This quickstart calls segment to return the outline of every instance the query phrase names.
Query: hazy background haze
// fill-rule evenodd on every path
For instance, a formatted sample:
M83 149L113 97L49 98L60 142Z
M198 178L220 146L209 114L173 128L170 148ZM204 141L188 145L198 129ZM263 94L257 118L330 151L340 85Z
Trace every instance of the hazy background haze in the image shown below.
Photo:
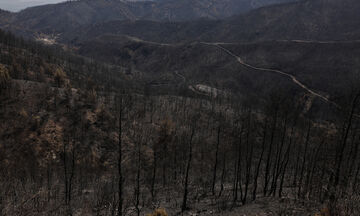
M56 3L64 1L65 0L0 0L0 8L6 10L12 11L14 12L19 11L28 7L30 7L40 5Z

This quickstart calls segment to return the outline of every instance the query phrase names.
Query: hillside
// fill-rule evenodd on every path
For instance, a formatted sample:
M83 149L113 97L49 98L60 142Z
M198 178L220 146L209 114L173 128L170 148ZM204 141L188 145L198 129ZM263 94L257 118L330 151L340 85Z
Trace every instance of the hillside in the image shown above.
M30 8L15 14L0 10L0 27L13 32L0 30L0 215L30 215L72 216L89 215L114 216L237 216L241 215L256 216L284 215L299 216L360 216L360 77L359 2L355 0L307 0L296 2L277 0L162 0L153 1L81 0Z
M220 21L210 21L214 19L230 16L237 13L225 12L217 7L215 2L209 6L204 6L201 1L186 5L183 1L178 1L189 7L180 13L183 18L178 15L173 15L177 21L193 20L199 18L207 18L211 20L199 20L190 22L171 22L161 23L157 21L170 21L163 17L158 17L157 13L165 16L164 10L174 8L179 11L183 6L166 6L162 9L161 4L170 4L172 1L154 2L138 2L128 3L120 1L80 1L30 8L16 14L7 14L1 22L3 27L23 35L34 37L36 31L52 35L60 33L58 40L65 43L77 43L106 34L134 36L145 40L171 43L197 40L198 41L241 42L275 40L320 40L324 41L355 40L360 39L358 12L360 8L359 2L355 0L336 1L332 0L316 0L312 1L303 1L264 7ZM229 2L219 3L222 7L236 9L236 7L224 7L228 5L245 5L240 3ZM210 13L214 10L228 15L216 15ZM207 12L201 12L201 7L206 7ZM61 16L55 15L60 11ZM218 8L216 10L210 7Z
M211 19L224 18L235 14L242 13L237 6L245 7L243 3L228 1L219 3L215 2L208 5L199 0L190 4L185 1L138 2L104 1L78 1L30 8L19 13L7 13L0 22L1 26L24 36L33 37L39 32L51 35L57 35L60 42L69 43L77 43L106 34L121 35L128 35L144 39L144 40L171 43L189 41L247 42L252 41L281 40L320 40L324 41L355 40L360 39L358 12L360 8L360 3L355 0L336 1L332 0L324 0L304 1L268 6L220 21L212 21ZM157 22L173 20L162 16L175 17L174 20L184 22ZM207 18L195 21L187 22L185 21L199 18ZM237 12L227 12L228 9L239 11ZM178 10L180 12L172 12L172 8ZM174 5L182 3L182 6ZM217 14L212 14L214 10Z
M3 10L0 9L0 16L1 20L0 23L3 23L7 21L7 20L10 16L10 12Z
M278 3L286 1L294 1L292 0L264 0L260 1L248 0L191 0L142 1L133 2L112 0L108 1L100 0L83 0L79 1L72 1L56 4L32 7L11 15L11 19L1 25L6 26L11 25L10 28L19 30L31 30L36 32L49 33L62 33L74 30L80 26L90 25L91 24L117 20L136 20L141 19L157 21L166 21L170 22L179 21L187 21L201 18L212 19L219 19L246 12L252 9L266 5Z
M142 20L130 22L124 21L112 21L83 27L74 32L65 33L62 38L62 41L78 42L82 40L88 40L105 34L122 35L128 35L151 41L173 43L188 41L238 42L249 42L275 40L317 40L324 41L359 40L360 36L359 27L360 27L359 16L360 5L359 1L354 0L336 1L314 0L312 1L303 1L260 8L245 14L233 17L220 21L210 21L200 20L191 22L171 23L162 24L152 21L142 21Z
M109 35L105 35L94 40L87 41L79 45L78 53L96 59L129 68L142 73L142 78L148 82L164 83L164 77L166 77L168 85L182 85L181 79L174 72L181 74L186 78L189 84L197 84L201 83L229 91L247 97L252 94L260 99L267 97L267 93L277 87L288 89L288 94L294 96L302 96L308 92L297 88L297 86L285 77L270 73L256 71L238 64L235 58L219 48L198 43L189 43L173 45L153 43L148 41L143 41L132 38ZM326 95L333 100L341 102L341 98L354 88L360 83L358 58L360 47L360 43L356 42L348 43L308 43L285 41L270 41L258 43L240 44L222 44L221 46L231 51L242 58L242 60L253 66L272 69L278 69L293 75L299 80L313 89Z
M278 40L321 40L325 41L334 40L360 40L360 33L358 30L360 26L360 16L358 12L360 9L360 2L355 0L346 0L342 1L330 0L316 0L312 1L304 1L290 4L266 7L251 12L244 16L240 15L229 20L219 27L212 31L213 35L207 35L202 38L209 38L210 40L231 41Z
M331 201L322 185L329 185L331 192L345 185L344 180L352 187L357 187L358 173L357 160L355 152L356 142L344 141L349 145L343 150L348 160L332 163L326 161L337 161L335 154L339 146L338 137L342 137L344 132L336 128L349 121L359 122L353 113L358 108L339 110L332 114L334 122L318 121L317 112L313 110L304 113L304 105L293 100L289 95L291 88L271 75L261 75L264 82L257 87L261 90L263 85L281 85L284 90L278 88L268 94L267 98L255 101L250 92L246 94L250 98L204 96L188 95L182 92L181 96L151 94L149 87L137 93L134 86L118 81L127 77L116 69L111 73L107 64L97 64L82 57L20 39L0 31L0 119L0 160L1 168L0 183L7 186L1 189L0 213L7 215L67 215L110 215L118 210L124 215L138 215L149 213L158 208L166 208L166 214L205 215L280 215L284 214L305 215L328 212L344 212L346 216L360 211L353 205L359 194L340 191L336 201ZM215 47L190 44L182 47L182 64L192 64L193 52L197 49L196 58L201 69L174 72L174 76L186 83L191 73L199 70L212 72L208 74L193 74L211 76L217 65L204 66L210 61L220 65L226 63L230 57L215 51ZM136 61L145 61L137 66L154 71L174 64L162 65L145 57L152 45L137 43L126 44L134 53ZM226 68L218 74L237 67L239 74L239 82L247 83L254 76L260 76L229 61ZM153 56L168 54L168 62L172 61L179 48L166 47L154 51ZM346 167L337 175L342 183L332 183L332 172L339 163ZM348 133L353 141L359 138L356 128L349 127ZM240 55L245 48L251 51L258 47L238 47L232 51ZM331 114L326 109L321 109L323 115ZM186 207L178 205L187 201ZM241 171L241 164L248 168ZM232 80L233 73L227 77Z

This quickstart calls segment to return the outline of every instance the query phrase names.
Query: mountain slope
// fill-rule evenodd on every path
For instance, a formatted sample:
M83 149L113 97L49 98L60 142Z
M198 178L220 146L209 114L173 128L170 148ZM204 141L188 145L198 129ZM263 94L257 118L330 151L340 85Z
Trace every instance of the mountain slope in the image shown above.
M219 27L214 30L212 35L208 36L209 39L214 40L238 41L259 40L297 39L310 40L355 40L360 39L359 31L360 27L360 2L356 0L345 0L341 1L333 0L319 0L309 1L267 7L256 10L246 15L241 15L229 20Z
M174 43L186 41L241 42L273 40L320 40L324 41L339 40L360 40L360 34L360 2L355 0L346 0L342 1L328 0L312 0L264 7L239 16L234 17L221 21L211 21L199 20L191 22L173 23L159 23L152 21L114 21L87 26L80 28L76 31L66 33L62 37L67 41L80 41L98 37L104 34L123 35L128 35L138 37L143 39L161 42Z
M6 22L9 17L11 13L7 11L3 10L0 9L0 24L4 22Z
M116 20L136 20L141 19L157 21L187 21L201 18L214 19L219 19L246 12L252 9L260 7L265 5L293 1L295 0L185 0L147 1L138 1L134 2L110 0L109 1L101 0L82 0L80 1L73 1L57 4L34 7L23 10L18 13L12 14L10 21L4 23L0 22L1 26L11 25L11 28L24 29L39 31L43 33L62 33L66 31L71 31L81 26Z

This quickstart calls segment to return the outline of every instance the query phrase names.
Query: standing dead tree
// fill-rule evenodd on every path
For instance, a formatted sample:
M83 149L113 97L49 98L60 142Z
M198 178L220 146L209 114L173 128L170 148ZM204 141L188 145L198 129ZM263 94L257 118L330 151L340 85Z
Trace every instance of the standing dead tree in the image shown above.
M255 200L256 198L257 188L258 184L258 180L261 167L261 166L263 159L265 151L266 140L267 132L268 120L266 117L264 124L262 134L262 141L260 157L256 166L254 177L253 189L252 200Z
M336 166L334 182L334 186L335 188L339 185L341 172L341 168L343 163L344 153L348 143L348 139L355 116L355 112L358 104L358 100L360 97L360 92L358 92L353 99L352 102L351 108L349 112L349 116L344 124L343 133L341 141L337 149L336 160Z
M215 189L217 173L218 161L219 148L220 144L220 139L221 127L220 122L218 127L217 134L217 141L216 146L215 159L213 173L212 190L212 195L215 195Z
M123 204L123 177L122 160L123 156L122 151L122 136L123 132L122 123L124 106L123 105L123 99L121 96L120 101L119 113L118 122L119 126L118 135L118 213L117 211L118 216L122 216Z
M191 164L193 155L193 139L195 134L196 126L196 122L194 122L194 124L192 126L191 133L188 145L188 157L187 162L185 175L185 179L183 195L183 199L181 208L181 212L183 212L187 210L188 189L189 181L189 173L191 168Z

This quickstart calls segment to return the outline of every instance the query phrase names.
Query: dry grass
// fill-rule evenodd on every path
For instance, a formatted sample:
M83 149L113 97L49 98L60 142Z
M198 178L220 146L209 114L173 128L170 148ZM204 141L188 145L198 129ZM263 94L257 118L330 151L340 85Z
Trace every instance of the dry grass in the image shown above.
M147 216L168 216L168 215L165 209L161 208L156 209L153 213L150 214L147 214Z

